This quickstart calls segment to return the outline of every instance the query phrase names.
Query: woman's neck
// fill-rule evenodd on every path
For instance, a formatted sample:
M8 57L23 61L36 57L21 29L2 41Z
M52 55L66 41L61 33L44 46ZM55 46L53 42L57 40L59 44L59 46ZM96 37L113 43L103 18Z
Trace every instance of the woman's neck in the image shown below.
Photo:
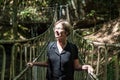
M61 46L63 48L66 46L67 42L67 40L63 41L57 41L57 44Z

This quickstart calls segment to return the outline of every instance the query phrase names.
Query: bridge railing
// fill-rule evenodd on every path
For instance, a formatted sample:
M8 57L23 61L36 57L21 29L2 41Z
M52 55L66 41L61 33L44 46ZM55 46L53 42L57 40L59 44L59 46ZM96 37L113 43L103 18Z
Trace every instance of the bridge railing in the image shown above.
M17 41L18 42L14 43L16 41L10 42L12 43L8 42L12 45L11 51L7 51L10 52L12 53L8 53L6 53L6 48L1 42L0 48L2 57L0 58L1 63L2 63L0 71L1 79L2 80L7 80L5 79L12 80L40 80L45 80L46 72L46 68L41 67L37 67L29 68L26 64L27 62L32 61L45 61L46 59L46 50L48 42L52 40L50 39L54 39L53 35L52 37L51 34L51 30L48 30L47 33L44 34L39 36L39 37L29 40L21 42ZM92 75L93 78L101 80L118 80L120 79L119 74L120 73L119 68L120 67L119 60L119 55L120 51L119 49L120 45L118 44L109 44L93 42L89 40L86 40L81 37L73 31L74 32L69 39L71 41L77 45L79 52L79 57L81 64L89 64L93 66L95 70L95 75L96 76ZM75 80L81 79L84 80L88 79L90 77L91 80L95 80L93 79L91 79L91 75L83 71L80 72L76 71L75 74ZM10 54L11 54L11 57L9 55ZM9 59L8 59L9 57L11 58ZM51 35L48 35L49 34ZM4 41L3 42L4 44Z
M100 80L118 80L120 79L119 75L120 71L119 68L120 70L120 66L119 62L120 64L119 58L120 60L119 54L120 52L119 47L120 49L120 45L119 43L117 44L109 44L105 43L93 42L89 40L83 38L74 31L72 37L73 35L73 41L76 45L77 44L79 50L79 54L80 60L82 64L89 64L93 66L94 67L96 76L94 77L96 77Z
M46 49L48 42L52 40L54 36L53 33L52 28L53 30L52 26L53 28L53 23L52 23L49 29L44 33L36 37L30 39L22 40L0 40L0 61L1 63L0 68L0 72L1 80L14 80L12 79L17 80L17 79L20 80L31 80L35 77L32 76L32 67L31 69L26 65L28 61L29 62L40 60L38 59L42 57L40 56L45 53L45 50L43 49Z

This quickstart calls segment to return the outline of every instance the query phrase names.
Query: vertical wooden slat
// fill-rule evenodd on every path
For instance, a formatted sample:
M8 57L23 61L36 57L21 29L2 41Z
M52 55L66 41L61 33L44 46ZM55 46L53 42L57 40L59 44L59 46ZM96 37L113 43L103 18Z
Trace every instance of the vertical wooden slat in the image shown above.
M3 56L2 65L1 76L1 80L4 80L6 67L6 55L5 48L1 45L0 44L0 48L2 48L3 55L2 58Z
M105 49L105 69L104 80L107 80L107 70L108 60L108 56L107 49Z
M120 73L119 68L119 55L120 51L118 51L117 55L116 53L115 65L115 71L116 79L114 80L119 80L119 71Z
M96 75L100 74L99 73L100 61L100 47L98 47L97 57L98 55L97 60L96 72Z

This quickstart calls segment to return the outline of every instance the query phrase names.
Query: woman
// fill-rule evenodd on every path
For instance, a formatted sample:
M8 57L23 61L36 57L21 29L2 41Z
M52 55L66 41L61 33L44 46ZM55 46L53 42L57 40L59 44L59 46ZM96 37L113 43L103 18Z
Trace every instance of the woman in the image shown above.
M32 66L36 65L34 66L45 66L49 67L47 69L47 80L74 80L74 70L87 70L89 72L93 72L93 68L89 65L80 65L79 63L78 54L78 50L75 44L70 43L67 39L68 35L70 34L71 26L69 22L65 20L62 19L58 21L54 24L54 29L53 27L55 37L56 39L57 40L53 42L48 45L49 46L47 52L48 61L46 62L40 62L28 63L28 65Z

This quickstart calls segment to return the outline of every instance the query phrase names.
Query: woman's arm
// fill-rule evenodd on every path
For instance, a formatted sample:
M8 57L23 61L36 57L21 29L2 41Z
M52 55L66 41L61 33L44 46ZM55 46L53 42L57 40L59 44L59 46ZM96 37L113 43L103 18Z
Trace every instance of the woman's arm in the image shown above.
M92 66L88 65L81 65L80 66L79 61L80 60L76 59L74 61L74 68L77 70L85 70L86 71L87 69L88 73L93 73L94 69L93 70Z
M79 64L79 60L77 59L75 59L74 62L74 66L75 70L79 70L78 71L80 70L81 72L82 68L82 65Z
M46 67L48 66L47 60L46 62L28 62L27 65L31 67L35 66Z

